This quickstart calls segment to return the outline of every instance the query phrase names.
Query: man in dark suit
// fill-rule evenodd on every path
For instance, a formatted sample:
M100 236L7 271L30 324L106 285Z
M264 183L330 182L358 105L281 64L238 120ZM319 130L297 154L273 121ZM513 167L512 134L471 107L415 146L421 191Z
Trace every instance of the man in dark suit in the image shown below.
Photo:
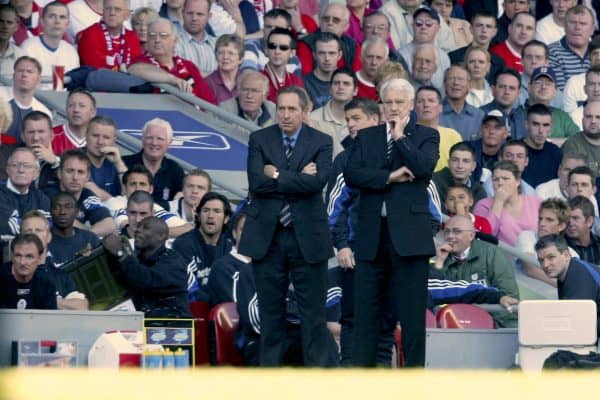
M276 366L281 364L285 342L286 312L286 296L290 278L294 286L301 320L301 329L304 363L308 366L324 366L336 364L338 359L330 354L331 337L327 331L325 309L327 285L327 259L333 255L322 192L330 173L332 162L332 138L302 124L308 112L308 97L303 89L291 86L280 90L277 97L277 108L278 124L252 133L249 140L248 171L249 190L251 201L246 210L247 217L239 247L239 252L253 259L253 270L261 312L261 341L260 366Z
M393 319L400 323L402 330L402 341L406 367L425 366L425 315L427 292L428 258L435 254L429 212L427 188L439 156L439 135L436 130L418 124L409 118L414 105L414 88L405 79L393 79L384 84L380 91L386 124L360 131L355 141L344 175L347 184L360 190L356 224L355 257L357 264L355 274L355 312L354 361L356 366L375 366L380 326L386 312L391 312Z

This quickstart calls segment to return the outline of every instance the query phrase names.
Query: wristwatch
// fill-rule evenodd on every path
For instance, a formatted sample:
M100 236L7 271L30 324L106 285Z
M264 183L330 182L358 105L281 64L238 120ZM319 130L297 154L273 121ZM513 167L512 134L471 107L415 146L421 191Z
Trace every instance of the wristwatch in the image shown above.
M273 174L273 179L278 179L279 175L279 171L276 170Z

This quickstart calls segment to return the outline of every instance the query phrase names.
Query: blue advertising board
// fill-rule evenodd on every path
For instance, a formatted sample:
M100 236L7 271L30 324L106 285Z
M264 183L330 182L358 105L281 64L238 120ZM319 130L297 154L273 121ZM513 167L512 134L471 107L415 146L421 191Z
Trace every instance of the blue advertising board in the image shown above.
M100 108L98 114L108 115L115 119L120 131L137 139L141 140L141 130L145 123L154 118L160 118L169 122L173 128L174 134L173 141L167 153L199 168L211 170L240 171L246 171L247 145L224 134L180 112L176 111Z

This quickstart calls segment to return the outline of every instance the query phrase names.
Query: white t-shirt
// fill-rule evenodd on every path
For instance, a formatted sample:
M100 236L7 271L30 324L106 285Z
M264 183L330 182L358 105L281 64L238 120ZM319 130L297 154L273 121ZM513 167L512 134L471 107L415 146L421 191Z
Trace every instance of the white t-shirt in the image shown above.
M104 202L104 206L108 208L119 230L126 226L128 223L128 218L126 214L127 200L126 196L120 195L122 196L115 196ZM173 228L182 226L186 224L186 222L174 213L169 212L159 205L155 203L153 209L154 216L159 218L166 222L169 228Z
M573 112L578 106L578 102L587 100L587 96L584 90L585 80L585 73L581 73L573 76L568 79L564 89L563 100L563 110L568 113Z
M68 32L69 36L74 39L79 32L100 21L103 16L97 13L88 6L85 0L75 0L70 3L67 6L69 10L70 20L70 26Z
M42 76L52 78L52 65L64 65L65 69L65 73L80 66L79 60L79 56L75 48L70 44L63 40L61 40L58 49L52 50L44 44L40 36L27 39L21 46L27 55L34 57L42 64ZM52 89L52 83L40 85L42 89Z
M561 39L565 35L565 31L564 27L559 26L555 21L552 12L546 16L538 21L536 25L536 39L541 41L548 45Z

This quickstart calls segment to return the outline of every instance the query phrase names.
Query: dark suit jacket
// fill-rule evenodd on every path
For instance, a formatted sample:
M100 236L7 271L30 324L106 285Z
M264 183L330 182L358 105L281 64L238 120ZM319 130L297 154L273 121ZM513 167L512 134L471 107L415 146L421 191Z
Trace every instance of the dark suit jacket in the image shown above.
M327 182L332 166L332 138L303 124L289 162L286 160L281 131L277 124L250 134L247 170L251 200L246 209L247 216L239 248L239 252L259 261L265 257L276 230L280 211L286 201L290 205L292 216L292 224L304 259L309 263L313 263L326 260L333 255L331 240L327 224L327 216L323 198L323 189ZM274 165L279 171L279 179L271 179L264 175L263 169L266 164ZM315 162L317 166L317 174L313 176L301 173L302 169L310 162Z
M427 188L439 156L439 133L434 129L416 124L412 120L404 130L406 137L396 142L393 152L391 169L385 165L387 143L386 124L361 130L355 140L344 175L347 184L360 190L360 200L357 211L355 253L357 259L372 260L376 257L379 242L380 219L382 204L385 199L390 238L397 253L401 256L422 256L435 254L430 223L429 201ZM391 171L403 166L408 167L416 178L411 182L386 184Z

